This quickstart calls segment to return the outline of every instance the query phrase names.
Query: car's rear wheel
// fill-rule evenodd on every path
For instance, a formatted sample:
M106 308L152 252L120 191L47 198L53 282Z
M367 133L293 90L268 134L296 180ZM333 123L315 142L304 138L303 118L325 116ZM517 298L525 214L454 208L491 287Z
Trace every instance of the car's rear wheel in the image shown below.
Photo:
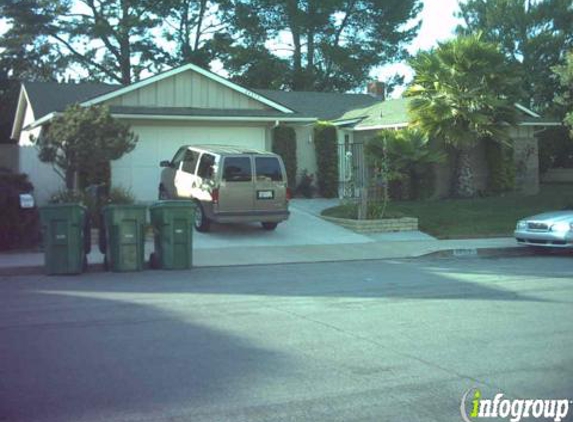
M261 224L264 230L266 230L270 231L275 230L278 224L279 223L273 222L262 222Z
M194 225L196 230L200 232L208 232L210 229L211 221L207 218L205 214L202 206L199 201L194 201L195 207L195 211L194 209L195 214Z

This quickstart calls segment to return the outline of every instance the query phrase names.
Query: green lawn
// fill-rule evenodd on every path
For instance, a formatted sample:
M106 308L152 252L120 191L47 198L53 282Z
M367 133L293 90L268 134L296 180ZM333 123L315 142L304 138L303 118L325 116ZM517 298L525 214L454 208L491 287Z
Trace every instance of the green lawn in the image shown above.
M540 194L533 196L521 196L514 194L510 194L503 197L490 197L465 200L413 201L389 202L387 214L411 216L419 218L419 225L421 230L439 238L491 237L498 236L511 236L517 220L524 217L551 210L573 209L573 184L549 184L542 185ZM346 205L325 210L325 215L349 218L355 211Z

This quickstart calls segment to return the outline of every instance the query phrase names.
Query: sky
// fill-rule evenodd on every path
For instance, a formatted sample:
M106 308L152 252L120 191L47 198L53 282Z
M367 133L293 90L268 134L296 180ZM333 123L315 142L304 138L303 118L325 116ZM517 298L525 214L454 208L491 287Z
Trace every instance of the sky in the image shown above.
M418 34L411 45L408 50L411 54L415 54L418 50L426 50L436 46L438 42L447 40L453 36L456 26L462 23L462 20L455 18L454 13L459 11L458 0L423 0L424 9L420 14L422 25ZM413 73L411 69L404 63L398 63L389 65L373 70L371 74L372 77L379 80L385 80L397 73L406 77L406 82L412 79ZM392 95L392 97L398 97L404 90L399 88Z
M460 21L454 17L454 13L459 10L458 4L458 0L423 0L424 8L420 15L422 23L419 33L408 50L412 55L418 51L428 49L436 45L438 41L443 41L453 36L453 32ZM387 79L397 73L405 76L408 83L412 76L412 70L404 63L397 63L372 70L371 76L376 79L383 80ZM0 19L0 36L6 29L6 23ZM400 95L402 90L398 89L391 95L395 97ZM213 70L219 73L222 69L215 65Z

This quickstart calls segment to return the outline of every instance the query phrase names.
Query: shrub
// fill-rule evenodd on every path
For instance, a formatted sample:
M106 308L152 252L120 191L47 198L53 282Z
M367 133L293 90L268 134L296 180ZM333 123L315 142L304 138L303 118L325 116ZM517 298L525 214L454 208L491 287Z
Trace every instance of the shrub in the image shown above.
M488 191L494 194L499 194L504 192L513 191L515 187L516 168L513 157L513 148L509 147L488 139L484 139L485 147L485 154L488 170Z
M87 208L88 216L91 221L92 227L100 227L101 211L104 206L111 204L132 204L136 201L133 195L128 189L121 187L113 187L107 192L101 188L99 195L90 188L82 191L61 190L52 195L49 202L52 203L75 203L83 205Z
M0 175L0 249L5 250L9 249L34 247L39 243L40 237L40 227L39 214L37 208L25 209L20 209L20 193L33 193L33 186L28 180L27 175L23 174L14 174L3 171Z
M313 198L314 188L313 184L314 180L314 175L309 173L305 168L301 175L300 184L297 186L296 193L306 198Z
M286 169L288 181L288 186L292 189L294 189L296 185L297 163L297 154L296 135L295 131L292 127L284 126L278 126L273 130L272 151L282 157Z
M382 130L366 144L366 153L369 163L378 168L383 160L387 160L387 174L389 185L389 194L391 198L400 200L409 199L415 200L430 197L435 189L435 177L432 164L443 162L446 157L444 153L431 144L430 140L418 130L407 128L400 130Z
M556 128L548 128L539 134L539 164L540 172L544 173L551 168L573 168L573 135L568 132L567 128L562 127Z
M80 178L84 178L84 183L103 182L108 176L109 162L120 158L134 149L138 140L137 136L131 131L128 124L114 118L107 106L97 106L85 107L75 104L67 108L62 115L54 118L49 127L36 141L36 145L39 151L39 159L56 167L66 183L67 189L79 189Z
M333 125L325 123L318 123L314 129L314 136L316 153L318 186L319 192L324 198L332 198L338 196L338 178L339 180L338 167L337 134L336 129Z

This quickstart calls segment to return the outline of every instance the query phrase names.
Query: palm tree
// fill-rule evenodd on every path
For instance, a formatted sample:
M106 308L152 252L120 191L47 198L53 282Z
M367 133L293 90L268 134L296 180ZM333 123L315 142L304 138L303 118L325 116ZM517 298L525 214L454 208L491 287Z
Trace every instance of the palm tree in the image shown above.
M517 120L514 102L519 92L519 81L516 74L495 45L482 41L479 34L460 37L441 44L434 50L421 52L411 60L410 64L415 72L414 80L407 90L405 95L412 98L409 104L411 123L432 139L442 140L456 152L456 170L453 187L453 194L457 197L474 197L476 191L469 154L480 139L487 137L502 143L510 144L507 128Z
M375 167L379 167L382 160L387 159L388 175L390 181L399 181L408 198L415 199L419 198L420 179L427 169L429 165L443 162L446 157L444 153L431 147L428 137L419 130L411 127L398 130L382 130L366 144L366 152L370 161Z

